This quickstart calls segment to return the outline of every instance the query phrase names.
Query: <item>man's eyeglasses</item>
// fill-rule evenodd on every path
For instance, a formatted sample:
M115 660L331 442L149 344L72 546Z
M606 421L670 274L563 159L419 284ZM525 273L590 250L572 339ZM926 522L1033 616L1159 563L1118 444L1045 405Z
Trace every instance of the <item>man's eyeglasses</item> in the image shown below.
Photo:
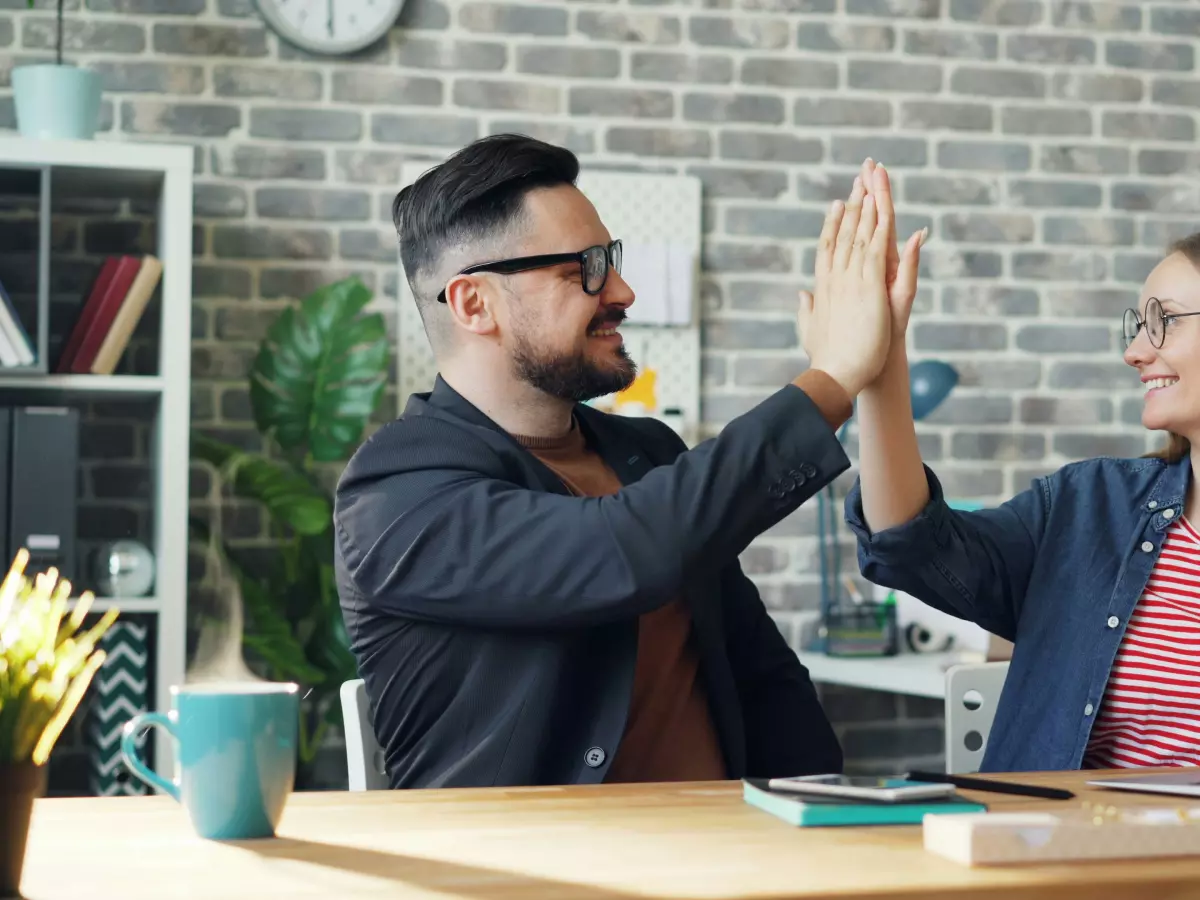
M479 272L490 272L508 274L576 262L580 267L580 274L583 290L590 295L599 294L605 286L610 268L620 274L622 261L622 243L618 238L607 245L596 245L579 252L535 255L475 264L460 271L459 275L473 274ZM444 288L436 297L439 302L446 303L446 296Z
M1124 345L1127 349L1136 338L1139 331L1144 327L1152 345L1159 350L1164 344L1166 326L1173 319L1199 315L1199 312L1164 314L1160 301L1156 298L1150 298L1147 304L1145 321L1143 320L1136 309L1131 308L1124 311L1122 326Z

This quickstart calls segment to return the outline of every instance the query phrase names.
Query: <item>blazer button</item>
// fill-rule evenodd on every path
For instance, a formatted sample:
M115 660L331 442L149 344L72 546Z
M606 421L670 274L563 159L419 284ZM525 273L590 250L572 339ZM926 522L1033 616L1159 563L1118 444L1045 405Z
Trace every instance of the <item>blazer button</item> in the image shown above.
M818 473L816 467L810 463L806 462L800 465L800 472L807 477L810 478L816 477Z
M592 768L596 768L602 765L606 758L606 753L602 748L595 746L588 749L585 754L585 763Z

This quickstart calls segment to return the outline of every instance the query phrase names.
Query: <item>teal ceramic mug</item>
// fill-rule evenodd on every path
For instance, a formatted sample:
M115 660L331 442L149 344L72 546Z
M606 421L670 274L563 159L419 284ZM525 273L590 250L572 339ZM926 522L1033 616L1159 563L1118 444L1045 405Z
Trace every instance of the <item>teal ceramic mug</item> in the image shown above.
M299 708L297 684L252 681L172 686L173 709L167 714L152 712L136 715L123 728L121 750L132 772L145 782L183 804L195 830L202 838L229 840L272 837L294 785ZM177 740L178 781L168 781L147 767L138 755L136 740L145 729L156 726L164 728Z

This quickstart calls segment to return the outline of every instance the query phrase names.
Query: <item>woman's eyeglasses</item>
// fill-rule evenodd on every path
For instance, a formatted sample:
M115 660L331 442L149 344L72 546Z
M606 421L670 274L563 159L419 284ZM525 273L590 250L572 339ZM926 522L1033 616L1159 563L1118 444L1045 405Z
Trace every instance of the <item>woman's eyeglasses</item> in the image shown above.
M510 274L574 262L580 266L581 283L585 292L590 295L598 295L605 286L610 268L620 274L622 259L622 243L618 238L607 245L596 245L576 253L543 254L488 262L472 265L460 271L459 275L473 274L479 272L493 272L503 274ZM437 296L438 302L447 302L444 288Z
M1158 298L1150 298L1146 307L1146 318L1143 320L1136 309L1128 309L1124 311L1122 326L1124 347L1128 348L1136 338L1140 330L1144 327L1152 345L1158 350L1163 346L1167 324L1174 319L1198 315L1200 312L1165 314Z

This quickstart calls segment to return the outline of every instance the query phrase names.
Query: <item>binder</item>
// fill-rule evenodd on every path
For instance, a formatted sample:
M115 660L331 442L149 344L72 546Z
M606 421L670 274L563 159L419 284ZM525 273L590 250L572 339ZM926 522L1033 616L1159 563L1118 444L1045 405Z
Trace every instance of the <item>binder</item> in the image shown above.
M10 440L4 442L8 458L7 462L8 484L7 548L10 561L21 546L30 552L29 571L43 571L51 566L68 575L77 572L76 557L77 486L79 434L79 411L71 408L30 406L11 409Z

